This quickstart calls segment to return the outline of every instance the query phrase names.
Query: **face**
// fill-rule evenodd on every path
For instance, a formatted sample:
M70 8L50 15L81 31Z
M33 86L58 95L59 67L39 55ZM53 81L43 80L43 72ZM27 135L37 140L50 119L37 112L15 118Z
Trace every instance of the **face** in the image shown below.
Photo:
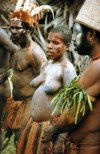
M74 26L74 35L75 39L74 37L75 41L76 49L80 55L90 55L91 51L91 47L87 39L87 33L84 28L85 27L83 27L78 23L77 22Z
M11 24L11 28L12 36L11 37L12 41L14 44L23 46L25 44L26 36L26 32L21 25L21 22L19 21L15 21L14 23L14 20ZM24 39L23 40L23 38L24 38Z
M53 60L55 60L63 56L64 52L66 51L66 47L63 42L62 36L60 34L52 32L50 32L48 36L47 43L47 48L46 53L48 57L49 58Z
M22 32L21 33L17 32L16 33L12 33L11 38L12 42L17 45L20 45L21 47L25 47L25 46L27 43L28 37L27 39L27 34Z

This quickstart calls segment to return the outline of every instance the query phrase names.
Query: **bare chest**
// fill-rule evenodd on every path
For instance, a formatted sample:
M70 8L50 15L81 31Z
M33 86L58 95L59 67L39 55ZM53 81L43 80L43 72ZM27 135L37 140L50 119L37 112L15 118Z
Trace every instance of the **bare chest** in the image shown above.
M53 64L51 64L51 63L47 65L44 70L45 80L60 80L62 77L63 71L61 65L59 63Z

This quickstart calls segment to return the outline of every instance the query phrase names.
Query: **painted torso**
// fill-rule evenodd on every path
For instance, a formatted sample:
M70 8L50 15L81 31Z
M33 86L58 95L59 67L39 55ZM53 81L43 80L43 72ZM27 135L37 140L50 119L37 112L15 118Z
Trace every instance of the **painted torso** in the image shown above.
M77 75L76 74L74 67L73 67L72 71L71 68L69 71L70 63L72 67L73 66L69 61L65 60L64 61L55 63L51 61L47 62L47 63L44 67L40 75L42 76L41 82L39 86L35 92L33 96L32 103L32 115L34 120L37 121L44 121L49 119L52 111L54 107L54 105L51 106L51 100L52 100L54 96L63 85L64 83L64 78L63 80L64 74L64 69L67 68L68 68L69 72L71 72L71 74L69 73L71 75L69 81L66 83L69 84L72 79L73 78ZM34 82L35 83L36 79ZM74 71L74 75L73 73Z
M36 43L32 41L30 46L29 47L29 48L20 49L18 52L16 52L12 60L12 66L14 70L13 82L14 88L14 92L15 96L19 97L20 98L24 98L24 97L26 98L31 96L32 97L34 90L29 84L31 80L32 80L34 76L35 77L38 72L40 68L40 64L38 60L40 58L42 59L41 62L42 60L41 64L44 60L45 63L46 59L45 54L41 50ZM37 53L38 57L36 57L36 55ZM37 59L35 61L35 56ZM36 71L34 73L34 70L38 70ZM39 48L38 50L36 49ZM36 51L34 51L35 49ZM34 52L38 52L36 53Z

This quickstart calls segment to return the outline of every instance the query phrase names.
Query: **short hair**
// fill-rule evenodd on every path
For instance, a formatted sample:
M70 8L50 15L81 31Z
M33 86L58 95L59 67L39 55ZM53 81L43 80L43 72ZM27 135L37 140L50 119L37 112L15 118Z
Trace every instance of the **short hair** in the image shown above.
M71 32L68 28L67 26L59 26L54 28L49 32L59 33L62 37L64 44L72 42L71 41Z
M92 32L95 31L96 32L96 36L99 41L100 39L100 32L97 31L93 29L81 24L83 28L83 32L87 33L88 32L94 33Z

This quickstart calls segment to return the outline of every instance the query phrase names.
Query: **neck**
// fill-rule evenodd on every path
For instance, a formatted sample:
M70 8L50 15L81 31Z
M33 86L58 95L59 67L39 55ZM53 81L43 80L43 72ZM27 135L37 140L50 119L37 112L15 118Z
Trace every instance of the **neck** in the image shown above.
M65 56L65 53L64 55L52 61L55 63L56 62L62 62L64 60Z
M100 58L100 45L99 44L95 46L92 51L90 56L92 60L94 60Z

